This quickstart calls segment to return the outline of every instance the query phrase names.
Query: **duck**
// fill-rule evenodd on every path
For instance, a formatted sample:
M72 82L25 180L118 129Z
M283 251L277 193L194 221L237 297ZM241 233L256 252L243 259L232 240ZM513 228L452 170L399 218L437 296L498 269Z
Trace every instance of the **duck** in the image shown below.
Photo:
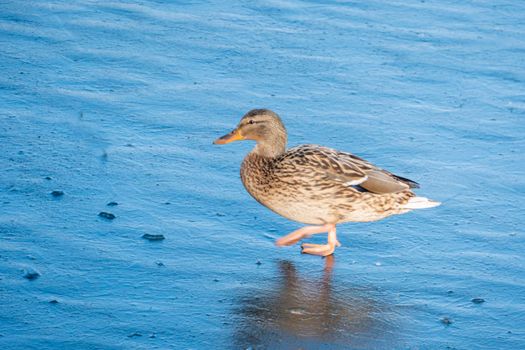
M270 109L252 109L243 116L237 126L229 133L216 139L213 144L222 145L244 140L255 141L255 147L245 156L240 168L240 177L247 192L258 202L284 218L306 225L276 240L276 247L290 246L315 234L327 233L327 244L301 243L301 253L322 256L329 256L341 245L337 237L336 225L349 222L372 222L394 215L407 213L413 210L436 207L442 203L415 195L413 191L421 186L416 182L383 169L356 155L320 145L308 144L287 148L287 131L280 117Z

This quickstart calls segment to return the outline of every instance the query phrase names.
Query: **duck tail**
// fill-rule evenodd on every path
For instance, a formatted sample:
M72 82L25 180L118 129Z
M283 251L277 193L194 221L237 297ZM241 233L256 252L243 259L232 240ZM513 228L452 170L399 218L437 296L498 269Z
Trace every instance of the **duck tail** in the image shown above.
M442 203L440 202L434 201L429 199L425 197L411 197L408 201L408 202L403 205L402 208L407 209L419 209L430 208L438 206Z

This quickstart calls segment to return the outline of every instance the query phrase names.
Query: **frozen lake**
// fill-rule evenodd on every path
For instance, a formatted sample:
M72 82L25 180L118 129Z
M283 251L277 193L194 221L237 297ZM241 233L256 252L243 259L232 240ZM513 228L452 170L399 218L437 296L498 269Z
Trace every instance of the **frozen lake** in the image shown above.
M525 232L522 227L525 187L525 1L510 1L268 1L212 2L182 1L0 1L0 349L517 349L525 347ZM443 202L442 207L409 213L373 223L340 225L338 232L342 247L329 259L300 255L298 246L278 250L273 239L300 227L260 206L245 191L238 176L240 161L253 145L248 142L217 147L211 141L232 129L243 114L254 107L271 108L281 116L289 132L289 144L316 143L351 152L421 184L418 194ZM142 238L143 234L163 234L165 240L151 242ZM97 216L102 211L116 215L114 221Z

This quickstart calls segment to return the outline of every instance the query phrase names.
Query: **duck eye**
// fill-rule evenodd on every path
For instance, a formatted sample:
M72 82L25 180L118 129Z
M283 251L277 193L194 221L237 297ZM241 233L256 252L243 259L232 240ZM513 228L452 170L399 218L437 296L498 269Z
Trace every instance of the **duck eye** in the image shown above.
M248 124L254 124L254 121L253 120L249 120Z

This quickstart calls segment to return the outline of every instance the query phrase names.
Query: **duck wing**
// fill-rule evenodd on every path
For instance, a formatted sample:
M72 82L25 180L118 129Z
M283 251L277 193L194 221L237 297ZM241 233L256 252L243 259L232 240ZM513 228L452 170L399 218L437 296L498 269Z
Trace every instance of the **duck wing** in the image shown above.
M346 186L352 186L362 190L380 194L394 193L413 188L418 187L417 183L413 181L393 174L376 166L369 162L352 154L321 146L315 145L302 145L290 149L282 155L278 162L278 167L282 169L293 169L294 172L322 180L324 184L328 181L334 184L342 184Z

